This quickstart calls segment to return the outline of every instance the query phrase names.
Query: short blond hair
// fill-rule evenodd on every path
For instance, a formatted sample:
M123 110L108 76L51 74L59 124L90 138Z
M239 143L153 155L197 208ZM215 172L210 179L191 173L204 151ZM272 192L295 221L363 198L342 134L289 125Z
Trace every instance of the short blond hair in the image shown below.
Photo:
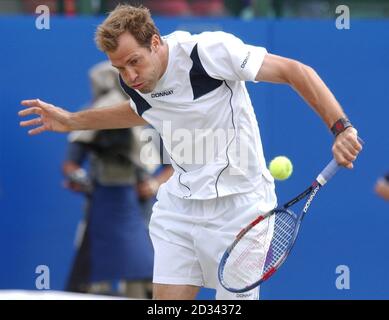
M98 26L95 36L96 43L99 49L104 52L112 52L116 50L118 46L118 39L123 33L128 32L134 37L141 46L150 48L152 36L156 34L160 39L160 33L151 16L149 9L143 6L139 6L137 7L129 5L119 4L109 15L102 24Z

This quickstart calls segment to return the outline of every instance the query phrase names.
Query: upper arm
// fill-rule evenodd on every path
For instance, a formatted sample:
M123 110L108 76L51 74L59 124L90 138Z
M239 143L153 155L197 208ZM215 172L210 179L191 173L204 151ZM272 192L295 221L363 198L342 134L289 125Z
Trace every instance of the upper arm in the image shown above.
M117 122L118 125L117 128L125 128L139 126L143 126L148 124L145 120L134 111L134 106L132 100L128 100L117 104L111 107L112 113L116 114L113 117ZM107 118L110 117L110 113L106 113Z
M266 54L263 60L262 66L258 71L255 80L258 81L277 83L291 83L291 79L294 74L300 70L297 70L303 66L303 65L297 61L276 55L272 54Z

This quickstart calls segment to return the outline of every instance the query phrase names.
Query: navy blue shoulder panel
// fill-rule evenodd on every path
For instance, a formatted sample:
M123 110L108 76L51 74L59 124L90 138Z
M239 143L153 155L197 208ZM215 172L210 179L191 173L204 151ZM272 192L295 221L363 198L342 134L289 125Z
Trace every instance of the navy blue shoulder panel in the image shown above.
M119 76L120 84L124 91L129 95L136 105L138 115L141 117L143 113L151 108L151 105L139 94L133 89L127 86L120 75Z
M193 62L193 65L190 71L190 80L194 96L194 100L195 100L204 95L214 90L223 84L222 80L215 79L209 76L205 70L200 60L198 52L198 45L196 44L192 51L190 56Z

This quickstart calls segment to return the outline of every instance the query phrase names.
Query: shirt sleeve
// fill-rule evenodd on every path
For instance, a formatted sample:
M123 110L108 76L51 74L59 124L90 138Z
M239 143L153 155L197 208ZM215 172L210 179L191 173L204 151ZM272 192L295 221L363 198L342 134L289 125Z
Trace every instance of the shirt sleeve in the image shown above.
M255 78L262 65L264 58L268 51L263 47L254 46L243 43L242 40L231 34L223 32L206 32L199 35L198 48L199 56L204 68L211 77L222 80L245 81L251 81L256 82Z

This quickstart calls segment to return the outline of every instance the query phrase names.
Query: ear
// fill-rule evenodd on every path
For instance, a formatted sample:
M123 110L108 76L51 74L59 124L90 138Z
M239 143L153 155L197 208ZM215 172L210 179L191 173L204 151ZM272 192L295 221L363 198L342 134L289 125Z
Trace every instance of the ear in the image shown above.
M151 46L152 50L157 51L158 51L159 47L160 47L161 43L160 37L156 34L154 34L151 39Z

